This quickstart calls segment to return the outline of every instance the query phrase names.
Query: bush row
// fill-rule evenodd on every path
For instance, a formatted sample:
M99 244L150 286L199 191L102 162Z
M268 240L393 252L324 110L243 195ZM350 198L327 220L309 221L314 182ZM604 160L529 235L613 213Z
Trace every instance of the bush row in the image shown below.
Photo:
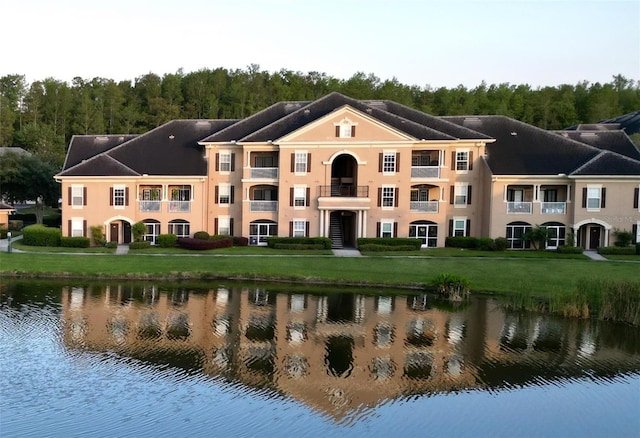
M372 243L367 243L358 246L360 251L376 252L391 251L416 251L421 248L416 249L415 245L384 245ZM415 238L411 240L416 240Z
M505 251L509 246L509 242L505 237L500 237L495 239L489 238L481 238L465 236L453 236L445 238L445 246L448 247L469 249L489 251Z
M367 250L366 247L377 247L380 249L372 249L372 251L390 250L391 251L396 250L400 251L413 250L419 250L422 244L421 240L413 238L359 238L357 241L358 248L362 250ZM395 247L401 247L404 249L399 249Z
M151 242L149 241L140 241L136 242L133 242L129 243L129 248L132 249L143 249L150 248L151 244Z
M6 239L7 237L8 230L9 229L0 227L0 239Z
M289 249L300 249L295 246L302 245L309 245L318 246L318 249L331 249L332 243L330 239L325 237L269 237L267 240L267 244L269 248Z
M183 248L191 250L204 250L220 248L233 247L233 240L232 238L208 240L193 238L178 238L178 245Z
M637 248L630 246L625 247L615 246L609 246L607 247L599 247L597 250L598 253L602 255L632 255L636 254Z
M22 244L30 246L44 246L55 247L60 246L61 236L61 230L58 228L50 228L43 225L31 225L23 228L23 237Z
M557 247L556 251L557 253L566 254L582 254L584 250L582 247L570 246L562 245Z
M276 243L271 247L275 249L294 250L321 250L325 249L324 244L305 244L301 243L297 244L292 243L288 244L280 243Z
M88 237L77 236L73 237L60 237L60 247L85 248L90 248L90 240Z

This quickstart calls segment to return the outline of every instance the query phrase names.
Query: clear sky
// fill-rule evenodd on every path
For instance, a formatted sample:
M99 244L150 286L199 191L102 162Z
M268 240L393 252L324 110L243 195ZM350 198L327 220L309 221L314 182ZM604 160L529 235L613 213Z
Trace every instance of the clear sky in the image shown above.
M150 72L161 76L182 69L186 73L206 68L246 69L252 63L271 73L283 69L302 72L317 71L341 79L347 79L357 72L372 73L383 80L394 78L405 84L434 87L463 85L471 89L484 81L490 84L507 83L537 86L602 82L611 82L613 75L621 74L629 79L640 80L640 0L566 0L562 1L486 0L469 1L447 0L340 0L16 0L3 0L0 4L0 75L23 74L29 82L49 77L70 82L74 77L131 80Z

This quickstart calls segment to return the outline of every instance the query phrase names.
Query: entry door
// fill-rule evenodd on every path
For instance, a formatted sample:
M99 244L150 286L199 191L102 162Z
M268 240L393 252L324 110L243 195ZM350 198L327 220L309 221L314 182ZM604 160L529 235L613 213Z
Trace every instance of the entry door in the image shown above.
M119 228L118 223L111 223L110 226L110 241L113 242L119 242Z
M130 243L131 241L131 224L123 221L123 242L126 243Z
M600 235L601 231L600 227L591 227L589 233L589 249L595 249L599 247L600 241Z

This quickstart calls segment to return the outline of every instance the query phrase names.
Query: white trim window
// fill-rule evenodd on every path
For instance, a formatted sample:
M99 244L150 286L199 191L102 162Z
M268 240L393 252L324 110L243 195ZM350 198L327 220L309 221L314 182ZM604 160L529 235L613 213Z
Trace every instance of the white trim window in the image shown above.
M455 170L458 171L468 171L469 169L469 151L457 150L455 156L456 161L455 164Z
M151 242L154 246L157 242L157 239L160 234L160 222L154 221L143 222L146 228L146 232L143 237L143 240Z
M467 236L468 231L467 228L467 218L465 217L454 217L453 220L452 236Z
M466 207L468 200L468 183L460 183L456 182L454 190L454 207Z
M381 206L384 208L393 208L395 205L395 186L383 186L381 194Z
M392 238L394 237L393 233L394 229L394 221L392 220L383 220L381 221L380 222L380 233L379 237L382 238Z
M77 186L73 185L75 186L71 186L71 205L75 208L82 207L84 204L84 186Z
M527 249L531 247L531 242L524 239L524 236L527 231L531 229L531 225L527 223L521 222L514 222L506 225L506 237L509 242L509 248L514 249Z
M230 216L218 216L218 229L217 234L220 235L231 235L231 225Z
M587 186L587 193L586 206L587 210L592 211L599 211L601 207L601 192L602 186Z
M230 204L231 200L231 185L227 183L221 183L218 188L218 203L221 204Z
M186 221L180 220L169 221L168 230L169 234L173 234L179 237L190 237L190 223Z
M396 156L397 156L395 151L388 152L383 152L382 159L382 170L383 174L395 174L396 170Z
M307 205L306 195L307 190L306 186L294 186L294 207L298 209L303 208Z
M308 155L308 151L295 151L294 174L303 174L307 173L308 164L307 163Z
M82 218L72 218L71 221L71 237L83 237L84 235L84 219Z
M219 172L230 172L231 170L231 152L227 151L222 151L220 152L219 153Z
M336 130L335 136L341 138L351 138L355 137L356 127L357 124L352 122L351 120L346 117L334 125Z
M113 189L113 198L112 202L114 207L124 207L126 204L126 187L124 186L114 186Z
M306 219L294 219L293 222L293 227L292 236L295 237L306 237L306 226L307 222Z

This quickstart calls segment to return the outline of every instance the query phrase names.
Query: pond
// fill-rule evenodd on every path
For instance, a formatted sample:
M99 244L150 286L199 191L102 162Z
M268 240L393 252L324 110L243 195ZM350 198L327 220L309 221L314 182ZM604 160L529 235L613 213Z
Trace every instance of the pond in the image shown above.
M540 314L507 312L493 298L477 297L459 306L440 302L432 296L390 290L318 288L298 285L214 283L199 284L0 280L0 360L2 373L0 431L3 436L141 436L455 436L550 436L640 436L640 328L587 320L568 320Z

